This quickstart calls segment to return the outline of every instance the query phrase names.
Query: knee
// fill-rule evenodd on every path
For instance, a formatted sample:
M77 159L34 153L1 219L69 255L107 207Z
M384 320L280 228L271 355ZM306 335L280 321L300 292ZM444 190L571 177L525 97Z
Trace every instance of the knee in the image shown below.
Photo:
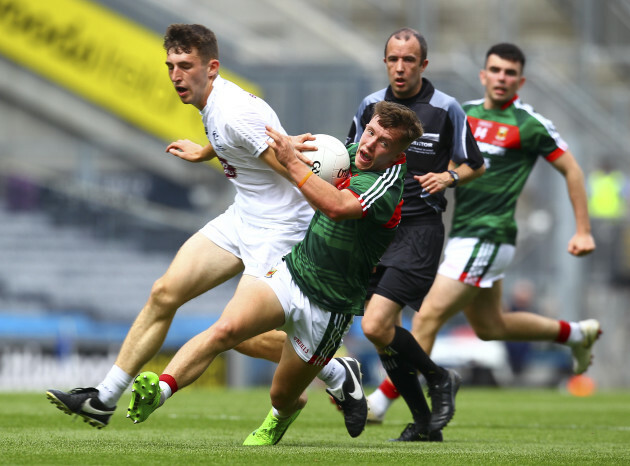
M366 338L372 343L378 347L383 347L387 345L390 341L385 341L387 338L386 326L381 322L376 319L371 319L366 316L362 320L361 324L363 332Z
M228 320L218 320L210 329L210 333L209 337L212 341L212 346L219 352L228 351L226 350L232 349L241 342L238 338L238 331L234 324Z
M164 317L172 317L181 304L173 289L163 277L154 282L150 295L148 305L154 312Z

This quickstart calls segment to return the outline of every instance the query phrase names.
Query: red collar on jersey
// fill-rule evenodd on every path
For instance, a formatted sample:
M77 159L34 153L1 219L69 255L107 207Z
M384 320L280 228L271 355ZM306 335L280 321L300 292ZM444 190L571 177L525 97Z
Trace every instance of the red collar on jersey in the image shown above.
M511 105L513 104L513 102L519 98L517 94L515 94L515 96L509 101L504 104L501 108L501 110L505 110L506 109Z

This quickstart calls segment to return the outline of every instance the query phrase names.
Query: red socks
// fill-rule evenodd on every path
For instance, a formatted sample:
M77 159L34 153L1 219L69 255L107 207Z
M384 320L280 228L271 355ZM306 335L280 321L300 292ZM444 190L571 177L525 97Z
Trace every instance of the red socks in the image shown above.
M168 384L171 389L172 393L170 394L174 394L178 389L178 387L177 383L174 378L170 375L167 374L163 374L159 376L159 381L166 382L164 383Z
M571 329L571 327L569 323L565 321L561 320L559 321L560 327L560 329L558 334L556 338L556 342L561 343L566 343L570 335Z
M379 388L388 399L392 399L392 400L397 398L401 395L400 394L396 388L390 380L386 378L380 385Z

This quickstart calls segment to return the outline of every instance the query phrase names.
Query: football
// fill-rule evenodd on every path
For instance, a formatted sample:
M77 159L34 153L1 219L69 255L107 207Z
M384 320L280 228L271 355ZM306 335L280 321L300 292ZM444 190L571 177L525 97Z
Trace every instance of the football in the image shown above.
M346 148L342 142L332 136L324 134L314 134L315 141L306 141L305 144L312 145L317 147L317 151L302 151L304 155L313 161L312 172L324 180L336 186L350 175L350 159Z

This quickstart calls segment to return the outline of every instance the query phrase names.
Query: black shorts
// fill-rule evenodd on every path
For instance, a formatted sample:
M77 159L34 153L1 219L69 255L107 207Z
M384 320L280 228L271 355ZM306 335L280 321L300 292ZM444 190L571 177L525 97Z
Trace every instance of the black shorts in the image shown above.
M417 311L435 279L440 261L444 240L444 225L440 222L433 224L400 226L394 239L381 259L370 279L366 299L370 299L373 294L378 294L395 302L404 307L406 305Z

